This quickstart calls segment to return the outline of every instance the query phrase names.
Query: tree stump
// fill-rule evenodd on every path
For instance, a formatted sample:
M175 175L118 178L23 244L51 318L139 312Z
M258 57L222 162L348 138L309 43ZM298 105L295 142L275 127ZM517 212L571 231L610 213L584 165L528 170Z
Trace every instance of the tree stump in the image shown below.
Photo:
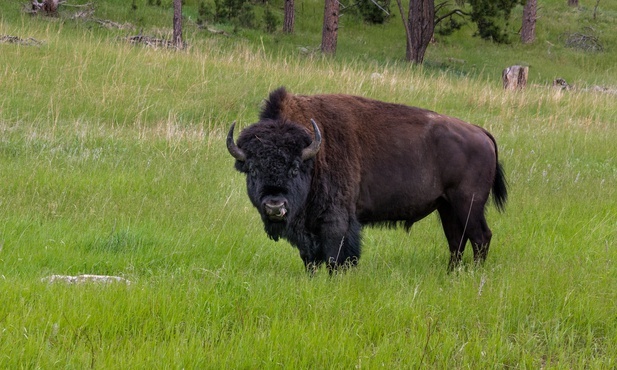
M59 0L43 0L43 2L39 2L38 0L33 0L32 3L32 11L35 13L42 9L47 15L56 15L58 10L59 2Z
M527 66L515 65L507 68L503 70L502 75L503 87L507 90L520 90L524 88L527 83L529 67Z

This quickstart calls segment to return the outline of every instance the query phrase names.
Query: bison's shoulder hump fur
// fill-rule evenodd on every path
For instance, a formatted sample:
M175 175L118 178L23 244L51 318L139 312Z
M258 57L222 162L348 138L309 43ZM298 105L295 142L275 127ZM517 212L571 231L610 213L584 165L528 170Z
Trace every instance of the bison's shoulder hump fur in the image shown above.
M287 91L284 87L280 87L270 93L268 98L265 102L265 104L260 114L260 119L270 119L275 120L280 118L283 104L288 95Z

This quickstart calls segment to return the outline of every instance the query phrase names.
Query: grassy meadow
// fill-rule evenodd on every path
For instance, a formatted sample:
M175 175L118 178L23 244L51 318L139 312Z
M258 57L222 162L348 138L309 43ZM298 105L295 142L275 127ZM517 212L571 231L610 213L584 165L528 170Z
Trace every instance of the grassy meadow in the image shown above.
M299 10L314 18L298 18L298 34L289 37L242 31L229 37L201 32L187 24L185 35L190 47L180 51L134 46L120 39L139 30L110 30L86 22L23 15L21 1L7 1L0 5L0 34L41 40L41 45L0 44L0 369L250 368L575 368L608 369L617 367L617 107L617 95L583 89L596 83L613 89L617 86L615 24L617 8L607 2L595 27L607 44L605 53L586 54L558 46L556 21L545 14L536 45L497 46L461 35L430 46L425 67L406 66L398 18L362 39L351 34L368 28L345 20L336 59L298 52L298 46L319 45L319 24L307 24L320 16L321 4L311 0ZM496 137L510 188L506 213L500 214L490 205L487 218L495 236L485 266L475 267L469 246L461 270L447 274L448 249L437 217L433 214L415 225L409 234L401 230L364 229L363 256L357 269L331 277L323 270L309 278L296 251L285 242L269 241L246 195L243 176L236 172L223 140L232 120L243 127L255 121L261 103L269 91L283 84L296 93L342 92L424 107L472 122L489 129ZM120 0L98 5L97 16L144 26L147 33L170 33L159 17L172 13L140 7L136 14L124 11ZM524 92L503 92L499 79L501 68L524 60L531 61L530 84ZM52 275L104 274L125 277L131 284L52 284L41 280ZM579 12L566 8L563 16L571 30L588 25L591 5L583 4ZM549 86L555 77L563 77L582 88L562 92ZM557 8L557 1L547 1L543 13ZM448 58L469 60L459 66Z

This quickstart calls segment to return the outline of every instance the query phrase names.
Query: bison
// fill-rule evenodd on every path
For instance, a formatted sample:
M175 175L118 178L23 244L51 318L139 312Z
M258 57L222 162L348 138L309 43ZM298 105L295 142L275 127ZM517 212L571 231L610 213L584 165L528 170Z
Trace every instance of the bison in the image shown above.
M260 114L260 121L242 130L236 144L233 139L235 122L230 127L227 138L227 149L235 159L235 168L246 175L248 197L260 214L267 234L274 240L285 239L297 248L306 267L310 272L325 262L331 272L341 266L357 264L361 250L361 230L364 225L404 226L408 230L414 223L437 209L450 250L449 269L459 265L467 240L471 242L476 263L486 259L492 235L485 218L485 205L492 189L494 203L501 212L507 200L507 186L495 139L483 128L421 108L383 102L362 97L339 94L305 96L291 94L283 87L271 92Z

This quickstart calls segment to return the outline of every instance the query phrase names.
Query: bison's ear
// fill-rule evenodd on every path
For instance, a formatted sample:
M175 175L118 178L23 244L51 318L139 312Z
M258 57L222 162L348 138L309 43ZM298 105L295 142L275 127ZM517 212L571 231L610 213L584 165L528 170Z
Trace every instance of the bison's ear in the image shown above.
M233 137L234 128L236 123L235 121L234 121L231 126L227 136L226 142L227 144L227 148L230 154L239 161L243 162L246 161L246 155L243 150L238 147L235 143Z
M321 134L319 129L315 121L312 118L311 121L313 128L315 137L314 138L310 145L303 149L302 153L302 157L301 157L303 161L312 158L316 155L319 150L321 142Z

